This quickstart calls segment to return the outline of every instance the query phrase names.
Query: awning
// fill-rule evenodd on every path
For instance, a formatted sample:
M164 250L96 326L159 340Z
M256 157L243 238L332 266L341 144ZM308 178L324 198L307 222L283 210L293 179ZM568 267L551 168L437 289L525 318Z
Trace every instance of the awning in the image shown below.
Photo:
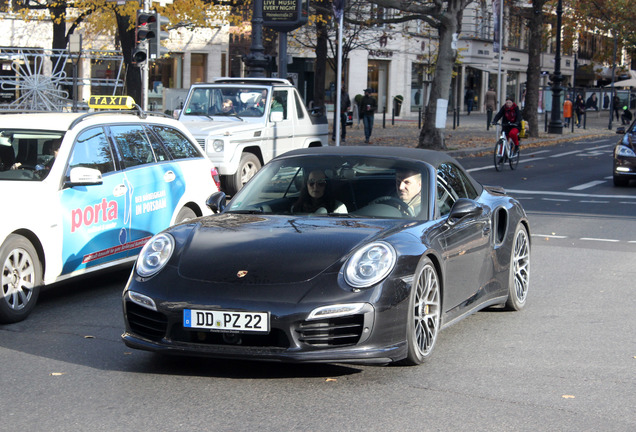
M614 88L615 87L636 87L636 78L632 78L630 79L621 81L617 81L613 83ZM605 86L606 88L612 86L612 84L610 84Z

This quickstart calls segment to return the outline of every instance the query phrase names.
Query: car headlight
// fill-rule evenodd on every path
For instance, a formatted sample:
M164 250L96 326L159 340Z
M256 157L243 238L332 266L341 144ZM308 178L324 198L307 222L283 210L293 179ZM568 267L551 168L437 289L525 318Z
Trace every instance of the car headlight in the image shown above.
M379 282L391 272L396 262L396 253L394 248L389 244L385 242L375 242L364 247L355 252L346 263L344 273L345 281L350 285L356 288L368 287Z
M223 152L224 150L224 141L221 139L215 139L213 142L213 146L212 146L215 152Z
M175 248L175 242L173 237L167 233L159 233L149 240L143 247L137 260L136 269L137 274L142 277L150 277L157 273L163 268L170 258Z
M615 150L615 154L616 156L627 157L636 157L636 155L632 149L628 147L622 145L618 145Z

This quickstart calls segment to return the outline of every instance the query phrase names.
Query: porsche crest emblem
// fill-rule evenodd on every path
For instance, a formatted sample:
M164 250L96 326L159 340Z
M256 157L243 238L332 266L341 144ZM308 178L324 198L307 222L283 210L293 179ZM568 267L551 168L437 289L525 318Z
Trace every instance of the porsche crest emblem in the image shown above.
M247 270L241 270L237 272L237 276L238 278L242 278L246 276L248 272Z

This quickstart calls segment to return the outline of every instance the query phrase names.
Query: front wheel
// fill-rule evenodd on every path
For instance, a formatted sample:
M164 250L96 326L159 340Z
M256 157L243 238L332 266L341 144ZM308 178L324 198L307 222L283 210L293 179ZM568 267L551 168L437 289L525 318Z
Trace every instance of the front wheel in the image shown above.
M424 362L432 353L440 329L441 319L441 290L438 275L434 265L429 258L423 258L417 268L414 278L409 301L409 307L407 315L407 342L408 348L407 357L401 362L407 365L418 365Z
M517 168L519 162L520 154L520 146L515 146L513 142L509 140L509 147L511 150L511 154L509 160L509 164L511 169L514 170Z
M0 262L2 269L0 284L0 323L14 323L25 319L33 309L38 297L42 280L42 266L36 251L32 244L23 236L13 234L8 236L0 248Z
M513 245L511 253L508 287L508 298L505 305L506 309L519 311L525 306L529 287L530 263L530 245L528 233L525 227L520 224L517 228L513 240Z
M257 156L251 153L243 153L240 160L237 172L233 176L229 177L226 187L228 195L233 195L241 189L245 183L246 183L261 169L261 163Z
M494 164L496 171L502 171L505 161L505 142L502 140L498 140L495 146L494 153Z

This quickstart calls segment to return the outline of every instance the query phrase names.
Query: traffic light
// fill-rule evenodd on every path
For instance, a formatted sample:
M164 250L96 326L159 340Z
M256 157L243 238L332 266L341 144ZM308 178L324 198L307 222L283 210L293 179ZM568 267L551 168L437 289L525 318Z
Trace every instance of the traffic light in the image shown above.
M142 10L138 10L136 15L135 30L135 46L133 51L132 60L134 64L140 65L146 62L148 58L148 45L147 40L154 37L151 28L151 24L155 19L155 14L150 12L145 12Z
M160 58L164 54L168 51L161 45L161 41L168 39L169 35L167 30L165 28L169 23L169 19L161 15L155 11L153 19L149 24L150 32L148 36L149 48L149 57L152 59Z

